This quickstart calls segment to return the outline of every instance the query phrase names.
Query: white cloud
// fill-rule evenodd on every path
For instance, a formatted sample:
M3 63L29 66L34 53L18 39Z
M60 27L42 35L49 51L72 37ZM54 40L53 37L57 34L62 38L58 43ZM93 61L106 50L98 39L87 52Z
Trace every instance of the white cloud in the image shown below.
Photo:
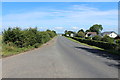
M117 20L118 12L118 10L110 10L102 11L96 8L90 7L89 7L86 5L73 5L73 6L66 10L52 10L51 12L47 12L47 10L45 11L36 11L26 12L14 14L8 14L3 16L3 26L33 26L37 25L37 26L41 25L46 26L64 26L62 27L54 27L54 29L59 30L63 30L66 25L70 26L74 26L78 25L76 26L87 25L92 25L96 23L96 24L98 23L104 25L111 26L115 25L113 26L117 27L118 25L118 20L117 22L118 18ZM72 29L76 30L80 28L77 27L72 27ZM85 26L84 29L88 28L89 27L91 26ZM106 26L102 26L104 27Z
M64 27L53 27L56 29L60 30L64 29Z
M99 10L97 8L89 7L88 8L87 4L83 5L84 4L80 5L74 5L73 4L72 9L79 11L77 10L82 11L86 11L95 10Z
M80 28L78 27L72 27L72 29L76 30Z

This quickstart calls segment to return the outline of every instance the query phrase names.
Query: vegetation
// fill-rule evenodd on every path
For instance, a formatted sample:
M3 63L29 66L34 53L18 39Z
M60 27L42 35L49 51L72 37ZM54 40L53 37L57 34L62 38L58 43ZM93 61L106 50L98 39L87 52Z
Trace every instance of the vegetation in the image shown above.
M104 49L115 49L115 47L118 46L114 43L110 43L99 41L93 40L89 40L81 38L77 38L75 37L72 39L74 39L81 42L86 43L90 45L97 46Z
M95 24L94 26L93 24L92 28L91 26L89 30L92 32L96 32L97 34L101 33L99 32L103 30L103 29L102 25Z
M77 37L84 38L85 37L85 33L81 31L79 31L76 36Z
M115 41L117 42L116 43L120 45L120 39L119 39Z
M112 43L114 43L114 39L106 35L100 40L102 41Z
M93 38L89 37L85 37L85 39L87 39L91 40Z
M71 34L75 34L75 32L71 31L69 31L65 30L65 32L64 36L68 36L66 35L71 36Z
M101 41L102 37L98 35L94 36L92 39L94 40Z
M95 46L89 45L85 43L80 42L70 37L65 37L77 43L79 43L86 46L90 47L101 50L105 50L101 48Z
M37 28L31 28L23 30L21 30L21 29L17 27L18 28L8 28L6 31L5 29L2 35L3 37L2 44L3 42L3 56L7 56L19 53L33 48L37 48L42 44L47 42L52 38L55 36L56 36L56 32L54 31L49 30L45 31L41 31L43 32L37 30Z
M83 32L84 34L84 30L82 29L80 30L76 33Z
M68 36L71 38L81 43L84 43L91 46L95 46L100 48L101 49L108 51L108 52L120 54L120 38L119 40L115 40L115 39L110 37L106 35L105 36L101 36L99 35L101 32L103 28L102 25L94 24L96 25L94 25L87 30L85 32L82 28L80 31L79 29L77 33L74 32L75 36L74 37ZM92 37L85 37L85 34L88 32L97 32L98 35L96 35ZM63 35L65 36L64 33Z
M117 51L113 53L115 53L119 54L120 50L120 45L114 43L110 43L101 41L92 40L80 38L75 37L71 37L71 38L80 42L85 43L89 45L98 47L108 51Z

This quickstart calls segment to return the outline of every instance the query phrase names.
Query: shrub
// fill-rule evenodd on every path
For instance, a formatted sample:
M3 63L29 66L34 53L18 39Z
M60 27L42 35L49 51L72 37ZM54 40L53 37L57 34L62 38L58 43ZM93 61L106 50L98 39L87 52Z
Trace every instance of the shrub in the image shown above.
M100 40L102 41L112 43L114 42L114 39L106 35Z
M120 51L120 39L116 40L116 42L117 46L118 45L116 49L119 51Z
M40 44L39 43L35 43L34 46L34 48L38 48Z
M15 47L7 45L5 48L6 51L13 51Z
M91 37L85 37L85 39L87 39L91 40Z
M3 35L3 43L7 44L12 43L18 47L22 48L23 47L33 46L37 47L38 44L42 44L47 42L48 41L56 35L56 32L54 31L49 30L45 31L42 32L37 30L37 28L31 28L23 30L22 30L19 28L8 28L8 30L4 30Z
M93 40L85 39L79 38L73 37L75 38L71 38L74 39L80 42L85 43L89 45L95 46L105 49L115 49L117 46L117 44L105 42Z
M120 44L120 39L116 40L116 42L119 46Z
M103 38L101 36L97 35L95 36L91 39L99 41Z
M76 37L84 38L85 37L85 33L81 31L77 33Z

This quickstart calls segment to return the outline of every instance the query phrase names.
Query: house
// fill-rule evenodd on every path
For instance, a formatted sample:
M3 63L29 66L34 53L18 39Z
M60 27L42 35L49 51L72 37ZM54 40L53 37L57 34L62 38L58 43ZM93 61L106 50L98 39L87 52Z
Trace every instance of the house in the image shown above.
M120 39L120 35L117 35L118 36L114 38L116 39Z
M87 32L85 36L86 37L93 37L97 35L97 33L95 32Z
M68 37L69 37L69 34L65 35Z
M110 32L104 32L100 35L105 36L106 35L112 38L113 38L117 37L117 33L113 31L108 31Z
M70 37L74 37L74 35L75 34L71 33Z

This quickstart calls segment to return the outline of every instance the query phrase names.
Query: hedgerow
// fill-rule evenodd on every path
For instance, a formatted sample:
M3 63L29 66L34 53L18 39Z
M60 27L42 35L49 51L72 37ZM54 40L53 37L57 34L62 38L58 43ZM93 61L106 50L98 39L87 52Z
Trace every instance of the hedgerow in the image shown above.
M7 44L11 43L20 48L24 47L35 46L37 49L38 45L40 45L47 42L48 41L55 36L56 36L56 32L54 31L49 30L45 31L38 31L37 28L31 28L23 30L17 27L15 28L9 28L2 33L3 37L3 41L2 42L6 44Z
M71 37L71 38L76 40L80 42L87 43L89 45L95 46L105 49L114 49L114 50L119 46L117 44L113 43L111 43L99 41L86 39L75 37Z

